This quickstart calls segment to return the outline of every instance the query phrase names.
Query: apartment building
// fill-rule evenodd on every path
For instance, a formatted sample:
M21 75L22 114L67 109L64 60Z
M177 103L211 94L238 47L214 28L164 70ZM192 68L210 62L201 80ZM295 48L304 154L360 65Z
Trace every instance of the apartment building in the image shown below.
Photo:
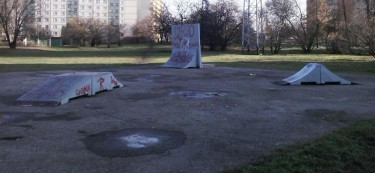
M160 5L161 0L37 0L37 9L35 13L36 23L35 23L38 28L43 28L52 32L51 33L52 37L60 37L62 27L66 25L70 18L74 18L76 17L84 19L98 19L106 24L110 23L114 25L125 25L129 28L146 16L150 14L150 8L160 8L155 5Z

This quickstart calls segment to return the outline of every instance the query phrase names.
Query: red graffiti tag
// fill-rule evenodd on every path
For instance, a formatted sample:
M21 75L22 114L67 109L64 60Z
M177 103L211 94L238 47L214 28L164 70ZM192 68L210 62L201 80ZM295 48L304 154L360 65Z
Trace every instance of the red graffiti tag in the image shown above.
M183 37L193 37L195 34L195 30L194 25L176 25L172 26L174 31L173 34L173 38L178 39L182 38Z
M113 76L111 76L111 83L115 85L113 86L117 86L118 85L118 81L115 80Z
M86 84L88 85L85 85L79 89L76 90L76 96L78 96L86 94L90 92L90 84Z
M176 52L175 52L172 54L171 61L175 63L180 63L191 62L192 60L193 55L188 53L187 51L178 51Z
M103 84L105 80L104 78L100 77L98 81L97 81L100 85L100 90L104 90Z

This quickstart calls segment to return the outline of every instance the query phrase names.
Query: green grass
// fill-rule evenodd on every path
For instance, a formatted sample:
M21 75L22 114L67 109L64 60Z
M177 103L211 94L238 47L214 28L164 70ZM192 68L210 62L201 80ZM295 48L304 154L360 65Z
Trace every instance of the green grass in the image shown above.
M126 66L137 66L140 64L161 64L167 61L171 51L170 46L164 45L156 45L151 48L149 45L124 45L126 46L108 48L102 47L92 47L70 48L66 47L50 48L41 47L39 48L18 48L14 50L4 47L0 47L0 72L15 71L59 70L68 69L76 69L99 68ZM323 63L329 68L334 71L349 72L375 73L375 63L374 58L370 56L350 55L342 55L322 54L322 50L318 50L313 54L303 54L297 50L285 50L277 55L245 55L239 50L234 50L224 51L202 51L203 63L213 63L219 66L271 69L296 70L302 68L308 62L319 62Z
M224 172L228 173L272 173L309 172L313 173L318 172L347 172L364 173L375 172L375 120L370 120L366 121L360 122L332 133L328 135L305 144L302 144L279 149L271 154L253 162L232 170L226 171Z

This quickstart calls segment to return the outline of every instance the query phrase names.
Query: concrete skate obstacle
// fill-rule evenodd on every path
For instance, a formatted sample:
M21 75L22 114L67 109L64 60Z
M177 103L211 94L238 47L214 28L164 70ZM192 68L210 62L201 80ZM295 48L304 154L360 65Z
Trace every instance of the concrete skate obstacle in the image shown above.
M277 84L286 85L295 85L314 84L323 85L328 84L347 85L356 84L349 81L338 76L325 67L323 64L317 63L309 63L305 66L299 71L293 75L287 78L286 78L279 82L277 82Z
M200 24L185 24L183 25L172 25L172 51L171 55L169 59L163 66L163 67L186 68L202 68L200 37Z
M123 87L123 84L116 79L111 72L73 72L49 77L45 80L17 99L17 102L23 104L33 104L35 103L40 104L55 105L64 104L68 103L70 99L86 95L90 96L94 95L98 92L107 90L111 90L116 87Z

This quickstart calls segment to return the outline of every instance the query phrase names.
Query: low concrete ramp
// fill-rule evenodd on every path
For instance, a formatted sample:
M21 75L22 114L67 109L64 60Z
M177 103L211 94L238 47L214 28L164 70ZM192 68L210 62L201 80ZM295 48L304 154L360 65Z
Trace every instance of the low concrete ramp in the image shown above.
M95 95L95 93L106 90L111 90L115 87L123 87L123 84L118 81L111 72L76 72L74 73L70 73L53 76L48 78L44 81L17 99L17 102L22 103L43 103L55 105L68 103L69 99L70 99L85 95Z
M352 84L351 82L340 77L333 73L323 65L318 63L309 63L305 66L299 71L293 75L289 77L282 80L281 83L284 84L296 85L311 84L335 84L348 85Z

